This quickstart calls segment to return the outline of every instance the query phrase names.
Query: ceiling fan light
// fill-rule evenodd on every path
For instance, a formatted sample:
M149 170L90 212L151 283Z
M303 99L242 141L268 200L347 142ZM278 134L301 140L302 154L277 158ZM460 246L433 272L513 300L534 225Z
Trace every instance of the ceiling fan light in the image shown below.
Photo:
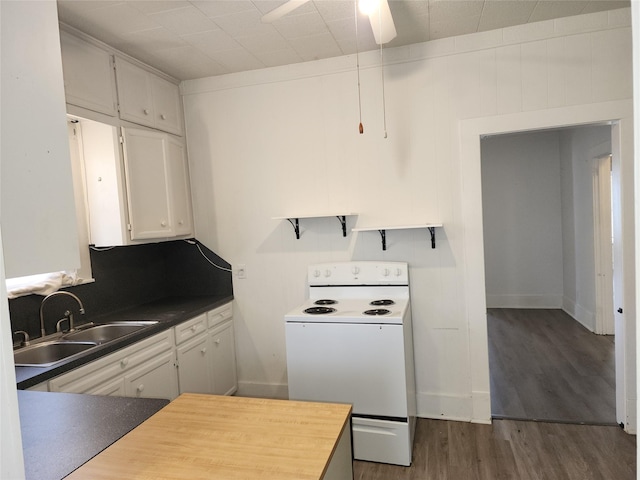
M380 8L375 9L369 17L375 41L379 45L386 44L395 38L397 34L393 19L388 2L385 0L376 0Z
M380 6L380 0L359 0L358 5L359 10L363 15L371 16L375 11L379 10Z

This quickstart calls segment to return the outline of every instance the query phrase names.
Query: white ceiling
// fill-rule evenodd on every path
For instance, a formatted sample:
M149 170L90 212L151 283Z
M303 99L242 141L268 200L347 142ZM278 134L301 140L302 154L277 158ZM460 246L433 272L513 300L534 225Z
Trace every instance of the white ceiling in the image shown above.
M180 80L191 79L307 61L356 53L356 44L354 0L312 0L271 24L261 23L262 15L282 4L282 0L57 0L60 20ZM430 40L585 13L628 7L630 0L389 0L398 36L384 47L393 47ZM377 48L367 19L358 13L358 34L357 47L361 52Z

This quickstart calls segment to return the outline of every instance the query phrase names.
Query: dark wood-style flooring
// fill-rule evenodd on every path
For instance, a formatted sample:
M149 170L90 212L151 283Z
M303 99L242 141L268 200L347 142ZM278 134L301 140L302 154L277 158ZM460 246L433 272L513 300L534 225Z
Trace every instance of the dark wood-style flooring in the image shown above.
M494 419L491 425L418 418L411 468L360 461L354 461L354 480L499 480L631 480L636 478L636 436L625 433L615 422L614 350L612 337L597 336L588 331L560 310L525 310L491 309L488 313L492 408ZM522 417L544 421L522 421Z
M489 309L487 315L491 388L491 409L494 418L524 419L576 423L616 425L615 401L615 368L613 336L594 335L562 310L548 309Z
M589 480L631 480L636 478L636 436L626 434L619 426L600 426L506 420L493 420L492 425L485 425L441 420L419 419L417 425L412 467L405 467L358 461L354 461L354 480Z

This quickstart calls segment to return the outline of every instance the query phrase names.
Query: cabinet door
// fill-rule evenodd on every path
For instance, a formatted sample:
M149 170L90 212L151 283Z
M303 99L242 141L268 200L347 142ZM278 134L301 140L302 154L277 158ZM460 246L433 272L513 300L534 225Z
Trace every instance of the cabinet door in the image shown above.
M123 128L126 187L128 204L130 236L132 240L152 238L159 238L171 236L172 232L170 205L170 196L166 158L166 135L161 133L137 129Z
M180 141L170 137L167 143L168 159L168 167L171 190L173 221L174 235L188 235L192 234L192 218L190 188L189 176L184 144Z
M178 380L180 393L212 393L210 368L211 362L211 356L207 334L202 334L178 347L177 352L178 374Z
M178 396L178 386L176 368L175 354L173 350L159 355L126 374L124 378L125 382L125 392L127 397L152 398L162 398L172 400Z
M112 116L117 115L115 80L111 57L109 53L78 38L65 32L60 32L65 94L67 103L75 105Z
M223 395L232 395L237 389L237 381L234 330L233 329L233 322L229 321L212 330L209 335L212 354L211 362L212 368L212 375L213 393Z
M154 123L156 128L178 135L182 135L181 106L179 87L174 84L152 74L149 73L152 92L153 106L155 116Z
M154 116L151 85L150 82L150 74L146 71L116 56L116 74L118 89L118 94L120 117L125 120L153 127L154 125Z

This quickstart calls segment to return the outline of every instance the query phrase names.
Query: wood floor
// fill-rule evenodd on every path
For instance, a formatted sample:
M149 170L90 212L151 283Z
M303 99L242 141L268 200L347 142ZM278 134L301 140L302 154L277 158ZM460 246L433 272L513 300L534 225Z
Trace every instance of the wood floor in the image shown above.
M636 478L636 436L626 434L619 426L599 426L505 420L493 420L492 426L441 420L419 419L417 425L412 467L404 467L358 461L354 461L354 480L575 480L631 480Z
M613 336L594 335L562 310L522 309L489 309L487 317L488 326L492 411L493 418L528 419L593 424L616 425L615 404L615 369Z

